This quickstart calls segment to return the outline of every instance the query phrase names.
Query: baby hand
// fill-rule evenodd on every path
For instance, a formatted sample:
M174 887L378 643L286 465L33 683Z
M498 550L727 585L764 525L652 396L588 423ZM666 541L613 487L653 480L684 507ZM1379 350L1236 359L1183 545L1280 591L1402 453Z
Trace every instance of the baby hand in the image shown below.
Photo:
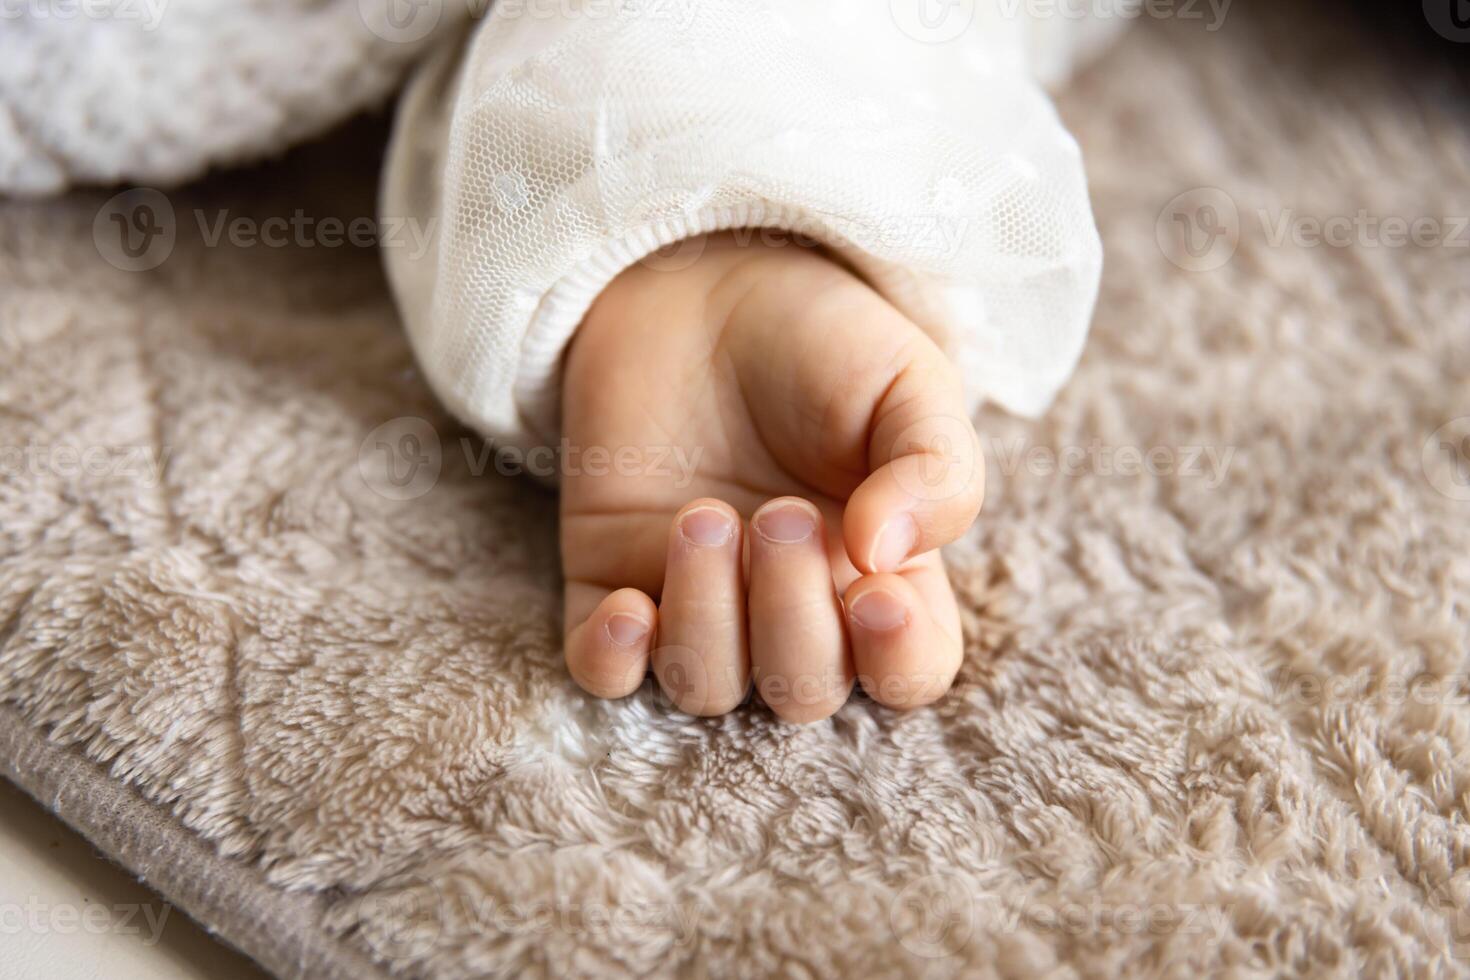
M959 613L938 548L966 532L980 510L984 485L983 461L955 368L931 339L849 271L821 251L727 235L682 244L677 257L702 248L693 263L648 261L623 273L599 297L570 348L564 376L563 433L585 464L563 473L560 547L566 583L566 658L571 674L588 693L615 699L639 688L650 665L674 705L696 715L722 715L744 701L751 684L777 716L796 723L820 720L839 710L856 679L875 701L906 709L933 702L949 688L962 659Z

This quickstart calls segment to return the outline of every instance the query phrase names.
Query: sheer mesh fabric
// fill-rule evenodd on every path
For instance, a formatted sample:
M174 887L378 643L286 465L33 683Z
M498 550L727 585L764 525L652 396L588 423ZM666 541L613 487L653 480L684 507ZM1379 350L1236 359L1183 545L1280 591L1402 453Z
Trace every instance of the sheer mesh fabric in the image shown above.
M557 438L560 355L598 292L623 269L640 260L671 269L688 259L683 250L653 254L663 246L717 229L773 226L831 245L960 361L975 401L989 398L1020 414L1041 412L1070 373L1085 337L1100 273L1100 251L1077 145L1060 123L1036 73L1066 62L1086 22L1039 25L1017 4L993 0L939 6L966 20L962 31L900 16L901 3L860 5L840 0L789 0L779 5L742 0L650 0L634 3L498 3L461 50L447 51L421 71L401 109L382 200L385 217L428 232L428 250L387 245L384 253L417 353L439 395L463 418L503 444L528 445Z

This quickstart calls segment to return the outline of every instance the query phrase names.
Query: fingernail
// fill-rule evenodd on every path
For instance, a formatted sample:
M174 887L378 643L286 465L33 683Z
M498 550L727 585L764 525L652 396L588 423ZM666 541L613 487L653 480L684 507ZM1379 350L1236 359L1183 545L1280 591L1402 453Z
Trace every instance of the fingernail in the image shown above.
M722 545L729 541L734 529L734 523L728 513L714 507L701 507L686 513L680 521L680 529L683 536L693 544L703 547L712 547Z
M781 544L789 544L804 541L812 535L816 528L816 514L807 506L793 502L778 505L762 511L755 518L754 525L758 533L768 541Z
M643 639L650 631L649 623L637 616L629 613L616 613L608 618L605 628L613 644L625 647L633 646Z
M879 572L896 570L909 557L917 541L917 526L910 514L902 514L889 520L880 530L870 556L870 564L873 570Z
M851 616L858 625L871 632L887 632L905 625L908 620L908 612L901 600L889 591L882 589L874 589L860 596L851 604Z

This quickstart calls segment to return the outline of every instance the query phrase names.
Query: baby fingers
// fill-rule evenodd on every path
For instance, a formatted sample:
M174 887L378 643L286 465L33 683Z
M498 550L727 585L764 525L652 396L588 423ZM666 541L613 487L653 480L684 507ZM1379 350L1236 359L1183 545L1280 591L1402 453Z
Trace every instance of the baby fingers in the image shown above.
M942 562L935 552L911 564L902 574L882 573L863 577L849 587L844 599L857 675L866 693L884 706L902 709L919 707L934 702L950 688L963 657L957 608Z
M646 674L657 621L657 611L651 599L639 590L627 588L611 592L598 602L595 587L581 583L569 583L566 602L569 622L580 623L568 631L565 643L566 664L573 678L589 694L604 698L622 698L634 692L642 683ZM595 604L591 613L578 621L578 614L589 604Z
M745 698L749 678L749 660L747 651L745 590L742 571L742 532L740 516L727 504L713 499L699 499L683 508L674 520L669 536L664 587L660 605L658 640L652 656L653 669L665 693L679 709L692 714L710 716L730 712Z
M823 720L837 711L847 699L853 685L851 659L826 544L824 519L816 507L803 499L787 497L768 502L753 515L750 548L750 644L756 687L764 702L783 720L801 723Z

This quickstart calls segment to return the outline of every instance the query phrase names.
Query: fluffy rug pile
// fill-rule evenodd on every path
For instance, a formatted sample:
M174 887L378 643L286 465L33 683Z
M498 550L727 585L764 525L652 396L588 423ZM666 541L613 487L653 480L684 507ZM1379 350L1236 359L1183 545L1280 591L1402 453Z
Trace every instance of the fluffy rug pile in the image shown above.
M1076 380L1043 423L985 417L994 489L975 532L951 552L969 643L957 688L935 708L901 716L856 699L827 724L789 728L758 707L708 722L671 714L649 690L617 704L580 697L560 665L554 498L530 483L496 475L479 443L444 417L415 373L371 248L328 247L326 219L371 216L373 174L344 175L378 131L168 195L177 233L160 265L110 246L110 191L0 208L0 760L4 770L176 902L278 973L316 976L677 973L825 976L928 974L1463 973L1470 964L1470 683L1470 234L1470 132L1463 103L1431 64L1397 62L1343 22L1259 5L1236 7L1218 32L1187 19L1149 20L1074 85L1063 106L1088 155L1109 264L1094 337ZM315 230L259 241L213 231L234 218L293 217L299 207ZM430 476L394 482L377 460L382 447L411 448Z

